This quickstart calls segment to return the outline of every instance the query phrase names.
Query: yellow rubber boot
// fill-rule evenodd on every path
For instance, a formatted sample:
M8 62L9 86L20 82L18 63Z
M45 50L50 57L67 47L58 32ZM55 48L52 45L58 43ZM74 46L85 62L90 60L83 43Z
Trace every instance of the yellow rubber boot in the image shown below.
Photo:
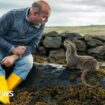
M105 74L105 69L99 69L95 71L102 73L103 74Z
M10 104L9 92L7 82L4 76L0 76L0 102L2 102L4 104Z
M13 73L12 73L7 80L8 87L10 91L11 91L19 85L22 81L22 79L17 75Z

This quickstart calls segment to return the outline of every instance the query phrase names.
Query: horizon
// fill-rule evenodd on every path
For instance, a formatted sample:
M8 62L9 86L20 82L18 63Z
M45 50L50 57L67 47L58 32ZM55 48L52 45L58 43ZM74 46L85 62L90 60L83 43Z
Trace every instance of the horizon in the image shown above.
M96 26L94 27L99 26L105 26L105 24L96 24L92 25L77 25L73 26L75 25L71 26L73 25L65 26L45 26L48 27L89 27L87 26L92 27Z

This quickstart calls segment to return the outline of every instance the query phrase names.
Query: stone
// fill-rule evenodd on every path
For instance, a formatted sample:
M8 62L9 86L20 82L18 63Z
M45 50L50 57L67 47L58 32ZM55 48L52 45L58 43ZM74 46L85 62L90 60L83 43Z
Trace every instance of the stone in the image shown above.
M92 46L90 47L95 47L101 45L103 45L103 42L97 39L91 39L87 41L87 45Z
M60 36L54 37L49 36L48 38L48 36L44 38L46 39L43 40L43 45L47 48L60 48L60 47L62 43L62 38Z
M41 90L48 86L52 87L57 86L61 86L68 87L78 85L80 84L80 78L76 78L75 81L73 81L69 79L70 77L70 71L66 69L63 65L58 64L46 63L47 64L34 63L34 65L31 71L26 79L20 86L22 88L30 88L34 85L38 90Z
M54 31L50 31L52 32L44 33L43 35L44 37L49 36L55 36L53 37L58 36L58 32Z
M49 62L54 63L61 63L59 64L65 63L65 57L66 59L65 54L65 53L64 49L59 49L57 50L52 50L50 51L48 59L49 59Z
M85 35L84 38L85 41L88 41L94 38L93 37L92 35Z
M80 40L74 40L74 44L76 45L77 51L84 51L85 52L87 47L84 41Z
M47 51L45 47L41 46L39 46L37 52L37 54L42 55L46 55L47 53Z
M82 39L83 38L83 34L74 32L64 32L60 34L62 35L60 36L67 38L71 38Z
M94 38L100 40L104 42L105 40L105 35L97 35L95 36L94 37Z
M96 46L98 47L88 49L88 54L95 54L102 55L102 57L105 53L105 45L103 46Z
M84 37L84 38L88 46L93 47L100 46L98 45L103 45L105 43L101 41L103 40L99 40L102 38L98 38L98 36L87 35L85 36Z
M35 86L37 90L41 90L47 87L47 86L54 87L56 86L69 87L77 86L81 84L80 75L80 71L79 71L75 69L76 70L71 70L71 69L69 70L62 65L60 64L44 63L43 64L34 62L33 67L26 79L19 85L19 88L33 88L31 87ZM7 78L12 71L10 70L13 70L14 67L9 68L3 67L6 70Z

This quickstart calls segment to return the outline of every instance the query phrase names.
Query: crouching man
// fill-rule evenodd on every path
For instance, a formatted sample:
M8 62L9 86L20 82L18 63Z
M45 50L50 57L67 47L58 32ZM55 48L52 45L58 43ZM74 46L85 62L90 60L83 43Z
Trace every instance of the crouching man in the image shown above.
M5 14L0 18L0 63L0 93L4 91L11 91L24 80L25 80L28 74L32 68L33 64L33 59L32 54L35 50L41 38L43 30L44 30L45 24L47 22L51 12L51 9L48 3L44 1L41 0L39 1L34 2L30 8L26 8L22 9L12 10ZM15 65L14 69L13 71L7 79L6 81L5 75L6 75L4 70L2 67L2 65L9 67L13 65L14 63ZM9 96L3 96L1 93L0 95L0 102L5 103L3 104L8 104L10 103L10 99Z

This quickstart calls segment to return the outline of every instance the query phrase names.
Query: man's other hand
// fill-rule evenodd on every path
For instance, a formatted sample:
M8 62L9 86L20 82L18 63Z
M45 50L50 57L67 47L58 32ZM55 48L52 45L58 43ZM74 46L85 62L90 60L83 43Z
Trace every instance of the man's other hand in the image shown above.
M23 53L24 55L25 49L26 51L26 46L18 46L13 49L13 54L21 56Z

